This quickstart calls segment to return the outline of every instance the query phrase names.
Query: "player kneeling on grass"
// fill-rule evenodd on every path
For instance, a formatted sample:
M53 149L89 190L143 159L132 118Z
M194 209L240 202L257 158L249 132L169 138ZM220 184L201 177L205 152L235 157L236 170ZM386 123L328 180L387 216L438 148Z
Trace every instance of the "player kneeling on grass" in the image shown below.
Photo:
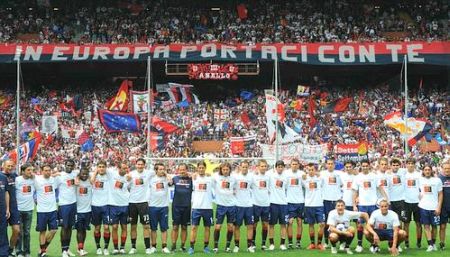
M350 211L345 209L345 202L342 200L338 200L336 203L336 208L329 213L328 217L327 222L329 234L329 241L331 245L331 253L336 255L337 251L336 244L340 241L341 248L347 252L347 254L353 254L349 247L354 238L356 232L355 228L350 226L350 222L355 219L360 218L364 220L367 225L369 218L367 213L362 212Z
M406 232L400 229L400 223L398 215L393 211L389 209L389 203L384 199L380 201L378 210L374 211L371 215L369 220L369 224L366 228L364 232L367 239L372 244L369 250L373 253L379 252L379 247L380 241L388 241L389 249L392 256L396 256L399 254L399 250L398 246L406 239Z

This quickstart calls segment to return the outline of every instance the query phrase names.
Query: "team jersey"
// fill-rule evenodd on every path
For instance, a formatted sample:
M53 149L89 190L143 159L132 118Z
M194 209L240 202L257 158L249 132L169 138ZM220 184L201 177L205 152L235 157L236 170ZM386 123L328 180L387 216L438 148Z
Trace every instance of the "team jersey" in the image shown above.
M129 202L129 192L128 188L130 183L126 175L122 176L121 176L117 170L116 171L112 171L108 172L109 180L109 205L116 206L128 206ZM144 197L146 196L141 196Z
M419 203L419 197L420 193L419 186L419 181L421 177L421 173L415 171L413 172L407 172L404 176L404 184L405 182L404 194L405 202L408 203Z
M350 226L350 221L356 219L360 217L362 213L353 211L345 210L344 211L341 215L339 215L336 209L331 211L330 211L328 215L327 225L336 226L339 224L343 224L347 230Z
M352 184L352 189L358 193L358 197L359 201L358 205L365 206L371 206L376 205L377 201L377 190L378 180L375 174L371 173L366 174L362 173L356 175Z
M325 170L320 173L320 177L322 178L322 190L323 188L322 194L323 200L332 201L336 201L342 198L342 189L341 191L342 183L340 177L337 171L335 171L335 170L331 172L327 170Z
M269 197L271 205L272 204L287 205L286 189L287 187L287 179L284 173L280 174L276 172L274 172L270 174L269 187L270 197Z
M130 174L131 178L130 185L130 193L129 202L132 203L142 203L147 202L148 197L149 193L149 182L152 176L156 174L152 171L148 170L144 170L141 172L136 171L138 170L133 170Z
M56 197L55 190L57 183L54 177L45 178L42 176L35 176L34 183L36 192L37 204L37 212L51 212L56 211L57 207L56 206Z
M287 187L286 191L287 201L289 203L297 204L304 203L304 194L302 186L302 175L304 174L302 171L298 170L294 172L290 169L284 172L284 174L287 180Z
M22 176L18 176L15 181L16 193L16 198L19 212L20 211L32 211L34 208L34 197L35 189L34 180L31 178L26 179Z
M174 176L172 180L174 187L173 206L178 206L187 207L191 206L191 200L193 188L193 182L191 177Z
M251 189L252 187L252 196L253 204L257 206L266 207L270 206L269 185L270 178L267 174L261 175L263 174L255 174L254 176L253 174L253 179Z
M92 205L93 206L99 207L108 205L109 201L109 193L110 189L109 180L110 173L106 173L103 175L97 174L97 175L92 186L93 186Z
M59 205L67 205L71 204L76 203L76 191L75 180L78 175L79 171L77 170L73 170L73 171L69 173L62 171L59 176L55 177L55 180L57 184L57 187L59 191Z
M400 222L397 213L391 210L388 210L387 214L383 215L380 209L376 209L371 215L369 220L369 224L373 226L374 229L381 230L387 230L385 229L391 230L395 228L393 227L397 227L400 226Z
M320 177L316 176L311 177L310 175L307 175L305 179L302 182L305 189L305 206L310 207L319 207L323 206L323 202L322 193L324 180Z
M2 173L0 171L0 215L2 215L4 217L6 209L6 203L5 201L6 193L8 190L8 180L6 176ZM6 222L5 223L6 225Z
M421 177L419 181L419 188L421 196L421 198L418 205L419 207L425 210L435 210L438 206L438 193L442 191L443 189L442 182L439 178L435 177L425 178L427 177Z
M3 171L3 175L7 178L8 184L8 191L10 198L9 202L10 204L10 210L13 211L17 209L16 189L15 183L16 179L18 176L16 172L12 171L8 173L4 173Z
M213 187L215 195L215 201L217 205L228 206L235 206L236 204L236 198L234 194L234 192L236 188L236 179L232 176L222 176L216 173L213 177Z
M79 180L79 184L76 191L76 193L77 213L86 213L91 212L91 204L93 192L92 187L93 189L92 185L89 180L83 181L84 180Z
M169 189L168 180L166 176L158 177L160 176L155 176L150 179L150 197L149 202L148 202L150 207L167 207L169 204Z
M405 181L404 176L397 172L398 173L393 173L388 175L389 192L388 193L390 202L391 201L401 201L405 199L404 193L405 189Z
M376 172L376 176L378 179L378 187L379 185L381 189L382 187L390 200L389 190L390 192L390 186L389 174L385 173L382 173L380 170L377 174ZM378 198L382 198L382 195L377 190L377 196Z
M352 174L349 174L345 172L342 172L340 175L341 181L343 186L342 187L342 199L345 203L346 206L353 206L353 191L352 187L354 179L355 179L356 175Z
M446 210L450 210L450 176L445 176L441 174L438 175L440 176L438 176L442 183L443 189L443 202L442 206L444 209L444 207L448 209Z
M237 186L236 187L236 206L241 207L252 207L253 205L251 190L252 180L252 175L248 173L246 175L240 174L236 174L234 175L236 182Z
M207 176L197 176L193 181L192 205L192 209L213 209L213 205L212 188L213 185L212 178Z

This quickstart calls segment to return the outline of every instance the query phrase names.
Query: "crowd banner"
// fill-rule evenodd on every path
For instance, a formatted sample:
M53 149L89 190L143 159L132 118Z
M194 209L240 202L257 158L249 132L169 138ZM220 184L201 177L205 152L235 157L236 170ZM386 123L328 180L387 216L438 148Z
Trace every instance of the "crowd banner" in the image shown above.
M358 162L369 159L368 158L368 146L366 142L358 142L360 143L352 144L337 144L334 151L336 155L336 159L341 162L349 161Z
M450 41L442 41L426 42L418 42L336 43L294 43L286 44L282 43L249 45L243 44L231 44L209 43L192 45L184 44L153 45L137 44L109 44L87 45L65 44L0 44L0 63L15 63L19 58L23 63L34 62L68 62L97 61L101 62L114 61L144 61L149 56L155 61L208 62L212 61L231 62L248 62L270 60L277 60L283 62L294 62L303 64L324 65L374 65L401 64L406 54L409 63L416 64L444 65L450 67Z
M327 144L313 145L307 145L300 143L290 143L292 144L280 145L279 147L280 155L283 161L289 163L292 159L297 158L303 163L318 163L323 161L328 152L328 148ZM276 149L275 145L261 144L262 155L272 166L275 162L275 153Z

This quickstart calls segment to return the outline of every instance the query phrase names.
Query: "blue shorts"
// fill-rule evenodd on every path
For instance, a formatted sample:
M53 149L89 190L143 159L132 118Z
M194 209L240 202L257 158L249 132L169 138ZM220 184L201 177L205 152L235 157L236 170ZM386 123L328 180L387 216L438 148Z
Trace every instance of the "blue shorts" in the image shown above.
M78 230L90 230L91 216L91 212L86 212L88 213L77 213L76 218L75 228Z
M57 230L58 228L57 216L58 217L56 210L52 212L37 212L37 216L36 231L41 232L49 230Z
M236 207L237 211L236 212L236 216L235 225L239 227L245 222L245 225L253 225L254 223L254 212L253 207Z
M75 217L77 213L77 209L76 202L72 204L59 206L58 214L60 222L59 225L63 228L72 228L75 224Z
M128 210L128 206L110 206L112 205L108 206L109 210L109 224L119 224L124 225L128 224L128 219L129 215Z
M253 208L254 212L254 220L256 223L260 221L265 222L269 222L270 218L270 207L266 206L268 207L256 206L256 204Z
M19 225L20 223L20 213L16 208L14 211L10 211L10 217L8 221L9 225Z
M191 207L189 206L176 206L172 205L172 219L173 225L177 225L186 226L190 225L191 215Z
M420 208L420 223L423 225L429 225L436 226L440 225L440 216L436 216L434 210L427 210Z
M393 237L394 233L392 229L374 229L374 230L378 236L381 242L382 241L393 241Z
M222 224L226 216L227 220L227 224L231 224L235 222L236 218L236 208L235 206L231 206L227 207L228 206L217 205L216 210L216 224Z
M200 219L203 219L203 224L205 227L209 227L213 225L213 210L211 209L194 209L193 208L192 213L191 225L196 226L198 226L200 222Z
M299 218L302 219L304 215L304 203L296 204L292 203L288 203L288 209L289 219L295 218Z
M288 205L282 205L270 203L270 215L269 224L272 225L278 224L283 225L287 224L289 220L288 209Z
M329 212L335 209L336 207L336 201L331 201L325 200L323 201L324 207L325 220L327 220Z
M324 207L309 207L305 206L305 222L308 224L315 224L324 223L325 221Z
M371 213L378 209L376 206L377 205L370 205L368 206L358 206L358 211L360 212L364 212L368 214L370 218ZM363 219L359 219L358 222L362 224L366 223L365 222Z
M91 220L92 225L96 226L104 224L104 225L108 225L110 221L110 215L109 206L93 206L91 207L92 211Z
M158 225L159 223L161 233L162 232L164 232L168 230L168 216L169 210L168 212L168 207L149 207L150 223L150 227L152 231L156 231L158 229Z

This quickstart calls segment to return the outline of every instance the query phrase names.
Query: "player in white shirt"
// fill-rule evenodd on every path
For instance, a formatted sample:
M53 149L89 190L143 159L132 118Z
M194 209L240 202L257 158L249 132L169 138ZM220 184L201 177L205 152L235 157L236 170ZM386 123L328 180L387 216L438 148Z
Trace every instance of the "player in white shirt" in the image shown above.
M416 237L417 239L416 244L419 249L421 247L422 231L422 226L420 222L420 212L418 207L420 190L419 189L419 181L421 177L421 173L415 169L415 161L412 157L406 160L406 172L404 176L405 189L404 193L405 199L405 221L404 228L407 234L407 237L405 241L405 245L408 249L409 245L409 226L413 217L416 227Z
M293 249L293 226L295 220L297 224L296 239L296 248L301 248L302 227L302 223L304 208L304 194L302 184L301 182L302 180L303 171L300 170L300 161L294 158L290 162L290 169L284 172L287 179L287 189L286 193L288 204L288 209L289 221L287 230L288 238L288 247Z
M373 253L379 252L379 247L380 241L388 241L389 249L392 256L396 256L399 254L399 250L398 246L406 239L406 232L400 228L400 221L397 214L393 211L389 210L389 204L387 200L383 199L379 203L380 208L372 213L369 220L369 226L366 226L366 230L364 232L367 239L372 244L369 250Z
M369 218L368 214L363 212L358 212L346 210L345 202L342 200L337 200L335 209L331 211L328 216L327 223L329 227L329 240L331 244L331 254L337 254L336 243L339 241L341 244L341 248L347 252L347 254L354 254L349 248L354 237L356 232L355 228L350 226L350 222L354 220L359 218L365 220L366 224L368 222Z
M110 240L109 215L109 208L108 204L109 200L109 176L107 172L107 164L104 160L100 160L97 164L95 169L90 179L91 183L93 187L93 193L91 205L92 212L91 213L91 222L94 227L94 237L97 250L96 253L98 255L109 255L109 251L108 249ZM103 224L103 229L104 247L103 252L100 246L101 232L101 228Z
M323 181L322 186L323 186L322 190L323 204L324 208L325 220L327 220L328 214L330 211L335 209L336 204L337 200L342 199L342 182L339 173L343 173L335 170L335 160L332 156L326 160L325 167L326 165L326 170L321 171L320 176ZM326 249L328 242L328 237L329 235L328 226L326 223L324 230L324 238L325 244L323 245Z
M129 214L131 227L130 235L131 241L131 248L128 254L133 254L137 253L136 247L137 231L137 226L138 218L143 227L144 245L145 243L146 252L149 253L150 251L150 220L149 215L148 202L145 196L149 195L149 182L151 178L155 174L154 171L146 170L145 167L146 163L144 159L140 158L136 162L136 169L130 172L131 179L130 184L129 210Z
M324 232L325 222L325 218L323 202L322 196L323 180L320 176L316 169L315 165L313 163L309 163L306 167L306 174L304 174L302 179L302 183L305 189L305 221L309 226L309 230L310 244L308 247L309 250L316 249L323 250L325 249L322 243L323 236ZM315 234L314 225L319 224L318 236L317 245L315 243Z
M242 161L239 166L239 172L236 174L232 174L235 178L237 186L236 187L236 216L234 232L234 238L235 246L232 252L236 253L239 252L240 238L240 228L244 221L247 228L247 248L249 252L255 252L252 244L253 240L253 234L254 214L252 197L251 190L252 180L252 176L249 172L249 163L246 161Z
M269 231L268 235L270 244L268 250L275 250L274 239L274 228L276 224L280 224L280 250L288 250L285 244L287 231L286 225L288 224L288 206L286 194L287 180L284 174L285 165L283 161L277 161L275 164L275 170L270 174L269 187L270 210Z
M390 185L388 177L390 172L389 169L389 160L384 157L379 159L378 164L378 169L376 173L378 178L380 187L383 188L389 198L389 191ZM383 197L380 192L377 192L378 199L384 198Z
M89 169L86 167L82 167L75 183L77 187L76 194L76 198L77 212L75 228L76 228L77 232L78 253L81 257L87 255L87 253L84 249L84 247L86 236L86 231L90 228L91 218L92 186L91 182L89 178Z
M382 196L385 199L389 199L384 189L380 184L380 182L376 174L370 172L371 167L369 160L364 160L360 162L361 168L360 166L361 171L354 179L353 183L352 188L354 192L353 197L353 210L356 211L365 212L369 215L378 208L376 206L378 198L378 194ZM363 235L363 224L360 220L357 227L357 237L358 241L355 251L359 253L363 251L362 243Z
M22 229L18 239L16 253L18 256L21 255L26 257L30 257L30 232L33 214L34 206L35 206L34 201L35 187L33 177L34 179L34 167L29 164L25 164L20 167L21 171L20 176L16 178L15 182L16 192L16 196L20 220L21 227Z
M199 224L201 219L203 219L204 231L204 253L210 253L209 247L210 229L213 223L213 213L212 178L205 175L206 165L204 161L197 163L197 173L193 177L192 209L191 227L190 242L190 247L188 251L190 255L194 254L195 244L197 236L197 232Z
M391 173L387 174L389 189L388 193L391 209L398 214L401 222L406 222L405 203L404 201L405 197L405 191L406 185L403 172L400 172L401 161L395 158L391 160Z
M124 249L127 237L128 212L129 196L129 190L128 190L131 178L128 174L129 170L128 162L121 162L119 165L119 170L114 169L108 169L107 173L109 181L109 200L110 222L112 226L112 235L113 243L114 247L113 254L125 254L125 249ZM119 240L118 236L119 224L121 228L121 233L120 250L119 247Z
M55 189L57 185L55 178L51 176L52 172L52 167L46 164L41 167L41 173L42 175L34 177L34 185L36 190L37 208L37 220L36 229L39 233L39 237L40 249L39 256L42 257L46 256L47 248L51 242L58 229L57 218L57 213L56 198ZM47 227L49 230L47 233Z
M169 187L169 181L167 177L166 168L163 163L156 163L154 166L156 175L150 179L150 193L149 208L150 218L151 240L152 245L149 253L151 254L156 252L157 242L157 234L158 224L161 232L161 236L162 250L163 253L171 253L167 246L167 240L168 220L169 208L168 210L170 194Z
M227 229L226 252L231 252L230 246L233 235L234 227L234 223L236 219L236 201L235 192L237 184L235 178L231 176L231 165L228 163L222 163L219 169L219 173L213 176L213 189L215 193L215 201L217 205L216 210L216 223L214 231L214 247L213 251L216 252L218 251L218 243L219 243L221 227L224 221L225 217L227 218Z
M270 216L270 203L269 186L270 178L267 173L268 165L266 160L258 160L257 172L253 175L252 190L252 196L254 212L254 219L255 223L254 226L253 235L254 235L252 244L255 245L256 231L257 225L260 220L262 224L261 235L261 246L262 250L266 250L266 241L268 233L268 229Z
M443 189L442 182L439 178L434 176L431 165L425 165L423 168L423 177L419 181L420 197L419 203L421 223L424 225L425 234L429 245L427 251L428 252L438 249L435 244L436 239L437 227L440 224L440 217L441 209L443 201Z
M357 173L354 162L352 161L346 161L344 164L344 171L340 173L341 181L343 186L342 187L342 200L344 201L346 210L354 211L353 210L353 192L352 185Z

